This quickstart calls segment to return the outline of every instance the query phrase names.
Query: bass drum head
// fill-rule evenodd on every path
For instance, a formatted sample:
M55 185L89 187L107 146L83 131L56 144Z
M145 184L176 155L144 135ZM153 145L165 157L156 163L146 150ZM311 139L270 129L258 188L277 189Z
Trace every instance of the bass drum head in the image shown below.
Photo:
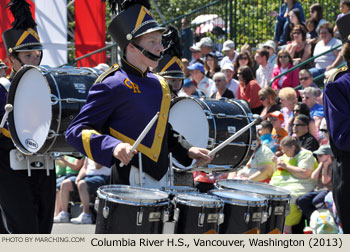
M10 132L15 145L22 152L29 154L36 153L44 144L47 138L51 123L52 114L51 107L51 94L49 86L46 79L38 68L31 66L25 66L18 71L12 82L9 93L9 103L13 105L13 112L9 114Z

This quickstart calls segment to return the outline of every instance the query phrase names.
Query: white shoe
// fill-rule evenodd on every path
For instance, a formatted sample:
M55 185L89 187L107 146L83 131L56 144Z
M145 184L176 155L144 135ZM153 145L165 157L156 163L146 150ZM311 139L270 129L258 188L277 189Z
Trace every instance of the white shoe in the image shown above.
M90 214L87 214L83 212L84 213L81 213L78 217L70 219L71 223L76 224L92 224L92 219Z
M65 212L66 211L62 211L55 217L54 218L54 223L68 223L70 222L70 218L68 217L70 217L69 213Z

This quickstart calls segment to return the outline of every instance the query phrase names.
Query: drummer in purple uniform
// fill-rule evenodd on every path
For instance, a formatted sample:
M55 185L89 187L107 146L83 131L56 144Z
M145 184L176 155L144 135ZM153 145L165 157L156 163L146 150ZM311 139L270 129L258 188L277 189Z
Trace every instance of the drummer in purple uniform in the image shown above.
M70 125L66 133L67 142L96 162L109 167L113 165L111 179L111 184L120 184L139 185L138 169L141 164L138 160L137 151L142 153L142 166L146 180L143 185L147 187L160 188L166 184L169 161L168 155L169 151L180 162L187 166L191 164L192 159L196 159L200 166L211 161L208 150L191 146L183 137L173 130L168 120L171 97L169 86L163 77L150 73L149 67L156 68L164 49L162 43L162 34L166 28L161 28L149 11L150 6L148 1L123 1L121 11L111 22L108 28L109 33L123 51L124 55L121 61L121 65L115 65L99 77L91 89L86 104ZM149 122L157 112L161 112L158 119L141 143L133 153L131 150L132 145ZM120 168L119 163L123 162L126 166Z
M329 79L324 92L324 110L328 128L332 150L336 159L337 163L333 170L332 180L333 188L333 196L336 207L344 233L349 234L350 232L350 203L349 199L350 189L350 73L349 69L350 65L350 13L337 20L337 26L341 35L343 42L342 54L348 65L337 70Z
M11 233L15 234L32 233L50 233L52 228L55 199L55 173L52 169L47 176L47 169L41 169L33 170L30 177L28 176L27 165L22 166L14 165L13 160L17 155L18 152L12 142L7 123L6 122L0 133L0 233ZM25 0L12 0L9 4L10 9L15 19L12 28L5 31L2 35L12 70L10 78L11 81L14 75L24 64L39 66L42 56L42 45L36 29L36 25L31 15L29 5ZM5 106L7 102L8 90L10 86L10 82L6 83L1 82L0 87L0 121L5 113Z

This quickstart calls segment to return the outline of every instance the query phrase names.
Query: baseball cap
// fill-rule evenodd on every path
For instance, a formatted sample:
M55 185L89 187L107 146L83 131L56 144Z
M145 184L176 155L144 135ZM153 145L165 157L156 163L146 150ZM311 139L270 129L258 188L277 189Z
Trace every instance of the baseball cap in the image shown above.
M333 155L330 145L321 145L317 150L313 152L314 154L319 155Z
M228 62L226 63L222 66L221 70L231 70L233 72L234 71L234 67L232 63Z
M282 123L284 122L284 118L283 114L279 111L275 111L273 112L268 114L267 116L270 117L274 117L281 121Z
M212 47L214 46L213 42L210 37L205 37L201 39L199 43L200 43L199 45L200 47L204 46L208 47Z
M187 67L187 69L191 71L192 70L199 70L203 73L205 72L204 69L204 68L203 64L202 64L198 62L195 63Z
M189 78L188 78L184 80L183 87L189 88L190 86L194 85L193 81Z
M266 41L262 46L262 47L266 47L264 46L269 47L275 50L275 45L274 41L270 40Z
M233 41L232 40L228 40L223 43L223 47L222 51L228 51L232 49L233 48L235 48L235 45Z
M200 46L200 42L198 42L196 43L190 47L190 51L193 52L200 52L201 51Z

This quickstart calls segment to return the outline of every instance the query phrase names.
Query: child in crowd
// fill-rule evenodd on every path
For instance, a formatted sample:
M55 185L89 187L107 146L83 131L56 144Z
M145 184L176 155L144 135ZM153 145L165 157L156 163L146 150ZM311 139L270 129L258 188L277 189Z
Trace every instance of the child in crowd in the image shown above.
M345 0L340 2L339 7L341 12L337 17L336 21L346 14L348 14L350 11L350 2L349 0ZM338 30L337 25L335 25L334 28L334 32L335 34Z
M275 141L272 137L273 126L271 122L266 120L265 120L263 121L262 121L260 130L259 131L260 139L261 143L267 145L273 152L274 154L276 151Z
M272 133L272 137L275 141L275 145L276 149L275 152L276 156L280 156L284 154L281 152L280 145L281 140L285 137L288 136L288 132L280 125L284 122L284 117L282 113L280 111L276 111L272 113L269 113L268 116L268 121L270 121L272 123L273 127Z
M307 19L306 22L307 33L306 38L308 39L312 39L318 37L318 35L316 31L317 21L315 19L311 18Z

